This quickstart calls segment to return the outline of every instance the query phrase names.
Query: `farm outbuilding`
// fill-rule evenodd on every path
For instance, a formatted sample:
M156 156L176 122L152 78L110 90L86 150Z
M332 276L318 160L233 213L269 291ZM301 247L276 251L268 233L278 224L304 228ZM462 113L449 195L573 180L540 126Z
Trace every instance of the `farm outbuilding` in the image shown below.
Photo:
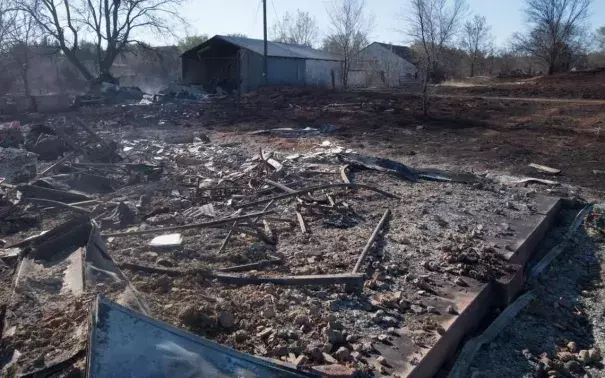
M265 85L263 70L264 40L218 35L182 54L182 80L185 85L201 85L207 90L212 92L218 87L226 91L231 91L240 88L242 92L247 92ZM306 46L272 42L268 42L268 85L317 86L329 87L333 85L340 86L339 80L341 67L340 59L329 53L311 48Z
M416 60L414 52L409 47L376 42L374 42L360 51L356 57L349 72L349 84L353 86L368 87L372 86L377 87L403 87L418 82L418 70L415 64Z

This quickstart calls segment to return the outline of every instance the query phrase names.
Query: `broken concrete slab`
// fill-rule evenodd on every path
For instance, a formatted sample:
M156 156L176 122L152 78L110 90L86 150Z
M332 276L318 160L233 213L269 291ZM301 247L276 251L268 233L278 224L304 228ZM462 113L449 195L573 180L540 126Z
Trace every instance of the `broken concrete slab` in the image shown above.
M390 373L412 378L434 376L438 371L440 366L449 358L454 355L460 342L468 332L474 330L491 308L515 297L523 287L524 282L523 273L523 265L517 265L517 273L508 279L486 283L482 283L469 277L464 278L467 285L463 290L457 289L443 293L438 297L427 299L425 304L434 308L440 314L435 317L445 332L440 333L436 343L430 347L416 341L414 333L406 329L399 331L401 337L395 338L392 342L397 348L395 349L388 345L379 344L375 345L381 356L385 356L394 369ZM541 202L538 218L530 222L531 227L519 228L519 234L515 237L520 241L516 244L516 248L506 259L519 262L528 261L536 247L555 218L557 211L560 207L560 201L556 198L545 197ZM450 283L436 281L435 286L444 287ZM449 305L456 309L456 314L452 314L448 309Z
M158 249L166 249L177 248L181 246L183 241L182 235L178 233L174 234L171 234L158 236L151 240L148 246Z

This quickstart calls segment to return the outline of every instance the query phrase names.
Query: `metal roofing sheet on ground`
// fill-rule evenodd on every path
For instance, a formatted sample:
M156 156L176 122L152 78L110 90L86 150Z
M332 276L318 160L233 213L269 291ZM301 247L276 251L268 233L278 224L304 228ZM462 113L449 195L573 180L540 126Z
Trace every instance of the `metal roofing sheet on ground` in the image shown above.
M205 377L220 378L224 377L277 378L300 378L317 377L317 375L279 365L263 359L231 349L173 327L144 315L126 308L100 295L95 302L91 325L91 333L87 350L88 378L123 377L143 378L184 377Z

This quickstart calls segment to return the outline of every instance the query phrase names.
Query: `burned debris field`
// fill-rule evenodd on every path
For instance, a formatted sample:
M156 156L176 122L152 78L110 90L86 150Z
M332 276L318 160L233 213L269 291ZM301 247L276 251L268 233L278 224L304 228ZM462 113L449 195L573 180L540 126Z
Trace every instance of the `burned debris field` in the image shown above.
M346 376L422 376L447 375L465 340L486 328L485 317L494 318L526 289L528 267L559 240L549 229L564 230L585 202L602 197L602 143L591 131L603 114L598 105L544 104L475 99L434 98L434 118L419 117L416 98L384 92L337 92L286 88L247 94L239 104L229 98L181 99L151 104L94 105L74 111L3 124L3 173L0 230L3 245L0 256L1 357L5 376L109 376L113 371L99 362L118 346L114 321L118 313L176 334L195 335L242 353L268 369L285 369L292 374ZM540 117L545 114L557 119L568 119L578 127L546 128ZM600 213L592 210L591 242L601 246ZM526 166L535 162L562 169L557 174ZM485 351L478 353L472 371L485 369ZM583 161L573 155L578 145L594 160ZM593 340L593 355L600 348Z

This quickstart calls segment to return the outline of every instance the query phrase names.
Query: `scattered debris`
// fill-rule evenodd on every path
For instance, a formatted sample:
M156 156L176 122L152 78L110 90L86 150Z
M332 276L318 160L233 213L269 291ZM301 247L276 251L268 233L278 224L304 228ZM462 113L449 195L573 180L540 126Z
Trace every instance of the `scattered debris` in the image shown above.
M544 172L555 175L561 173L561 170L542 165L531 163L529 166L538 170Z
M298 276L284 277L266 277L236 276L218 272L214 274L215 278L224 283L244 285L253 285L267 283L272 283L276 285L293 285L297 286L302 285L341 285L345 284L355 287L359 287L363 284L364 276L363 274L343 274L321 275Z
M417 173L408 167L398 162L391 160L382 158L366 156L357 154L341 154L337 156L341 161L353 167L375 170L392 174L412 182L417 181Z
M513 320L515 316L535 298L535 293L530 291L524 294L518 298L505 309L489 326L481 335L469 341L465 344L448 376L452 378L463 377L467 376L467 371L479 349L485 344L490 342L497 337L504 327Z
M258 375L266 377L280 376L289 377L309 377L308 373L300 372L294 369L230 349L125 308L102 297L97 297L93 305L90 342L87 352L87 359L89 367L88 376L95 377L133 375L152 376L161 371L163 375L185 376L193 372L202 372L207 376L217 376ZM180 363L165 364L165 361L180 361ZM229 325L233 325L231 321L224 319ZM135 360L140 362L133 364Z
M201 216L215 217L216 213L214 208L212 204L205 204L205 205L198 207L192 207L186 210L182 213L185 217L193 219L198 218Z
M24 137L21 125L19 121L8 122L0 123L0 148L17 148L24 143Z
M326 189L335 188L343 188L364 189L373 191L381 194L386 197L398 199L398 197L392 194L373 187L368 185L360 184L346 184L328 184L315 187L311 187L299 190L295 192L279 195L274 197L256 201L252 202L235 205L234 208L238 209L256 206L257 205L266 203L274 200L278 200L313 192Z
M37 176L37 158L35 154L23 150L12 148L0 148L0 176L8 183L18 183L27 182Z
M102 334L91 335L87 359L91 362L89 376L112 375L113 366L104 366L103 358L127 360L117 352L135 344L143 358L182 358L203 361L196 338L146 317L119 308L112 300L234 349L289 363L308 371L353 374L391 370L386 360L374 366L372 339L379 342L378 349L395 348L410 334L424 333L415 343L429 348L445 330L433 323L439 313L457 315L455 308L431 300L456 285L469 286L461 276L489 279L495 260L485 244L495 233L491 227L479 228L472 219L481 215L489 225L496 207L507 213L513 200L509 191L491 192L487 178L473 187L454 183L476 183L476 176L412 168L391 160L355 154L333 141L319 145L314 141L300 141L313 147L310 153L286 151L292 141L279 140L277 148L237 142L215 143L186 121L209 109L182 110L164 96L153 99L153 111L139 118L140 105L112 107L112 112L126 109L129 118L91 122L93 111L71 121L68 116L49 119L48 124L27 128L26 143L33 149L55 144L60 153L40 165L41 173L20 186L2 185L7 194L1 208L10 208L11 216L0 221L0 229L18 218L32 217L38 224L15 227L15 235L5 232L3 247L19 246L0 253L1 263L18 265L17 272L52 272L47 276L13 280L26 288L48 287L53 292L79 292L78 297L61 297L43 324L53 332L63 326L63 318L73 316L79 328L89 317L86 309L95 294L104 294L93 305L93 333L104 327L115 338L109 345L94 344ZM56 341L71 346L51 361L47 349L33 355L26 349L15 349L31 368L58 366L82 354L83 343L72 346L64 338ZM142 342L139 332L168 335L187 353L167 354L152 341ZM310 135L334 131L332 124L317 130L264 130L269 135ZM529 198L514 199L515 217L527 216L526 205L533 201ZM77 247L60 256L53 253L58 240L69 240ZM483 191L477 206L462 199L475 188ZM126 341L120 330L134 322L135 337ZM418 185L402 185L400 180L432 180ZM130 128L142 119L155 128ZM32 250L47 256L42 264L33 257ZM112 86L103 96L112 96L123 90ZM26 303L41 298L35 290L33 296L22 300ZM257 358L245 355L253 371ZM86 329L82 327L79 340L86 340ZM47 263L49 255L58 260L57 265Z
M261 130L248 133L251 135L267 135L276 136L284 138L290 138L311 137L318 136L322 134L326 134L331 133L335 131L335 127L329 124L323 126L318 129L309 127L302 129L284 128L280 128Z
M559 182L550 180L535 178L524 178L519 180L518 180L514 183L519 184L523 184L536 183L555 186L559 185Z
M183 241L182 235L177 233L178 234L170 234L158 236L151 240L152 241L148 244L152 247L159 249L164 249L177 248L181 246Z

